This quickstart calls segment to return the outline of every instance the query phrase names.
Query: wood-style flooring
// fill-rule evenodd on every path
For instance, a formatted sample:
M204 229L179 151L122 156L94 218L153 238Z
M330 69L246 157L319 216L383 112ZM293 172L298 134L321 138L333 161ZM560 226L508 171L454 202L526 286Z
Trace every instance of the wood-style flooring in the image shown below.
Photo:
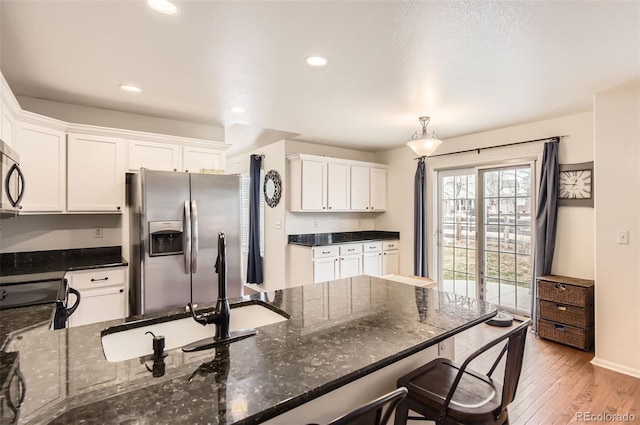
M589 362L594 356L593 352L585 352L536 337L530 332L527 337L522 372L515 400L509 407L510 423L514 425L543 425L577 423L625 423L640 424L640 379L594 366ZM482 324L456 336L456 361L462 362L466 356L507 329L494 327ZM473 368L484 373L488 370L498 353L496 348L470 365ZM625 415L635 417L635 421L627 422L612 420L617 418L612 416L598 418L594 415ZM423 421L409 421L409 424L427 424ZM496 371L496 378L503 378Z

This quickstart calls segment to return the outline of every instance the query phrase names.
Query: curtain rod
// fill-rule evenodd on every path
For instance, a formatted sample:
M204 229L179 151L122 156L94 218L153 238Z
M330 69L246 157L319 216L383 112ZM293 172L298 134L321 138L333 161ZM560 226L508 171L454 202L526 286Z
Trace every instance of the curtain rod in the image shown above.
M555 136L544 138L524 141L505 144L493 146L477 148L459 151L428 156L427 158L431 158L450 155L463 153L476 152L479 154L481 150L484 150L497 148L517 145L556 139L559 143L561 138L569 136L567 135L563 135L559 136Z

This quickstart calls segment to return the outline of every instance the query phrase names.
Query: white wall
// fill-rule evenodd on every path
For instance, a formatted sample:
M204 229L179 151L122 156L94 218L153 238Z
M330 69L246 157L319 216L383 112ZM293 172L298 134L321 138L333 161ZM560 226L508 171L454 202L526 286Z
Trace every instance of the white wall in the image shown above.
M25 215L0 221L1 230L0 249L1 253L64 249L85 248L122 245L121 222L123 218L119 215L79 215L69 214L67 215ZM103 227L103 238L94 238L94 227Z
M640 377L640 176L640 81L636 81L595 95L594 102L595 158L596 246L596 284L595 289L596 329L596 356L592 363L635 376ZM617 244L617 230L628 230L630 234L628 245Z
M438 149L437 154L561 135L569 135L561 140L559 148L559 163L575 163L593 160L593 118L590 112L448 139ZM388 163L388 211L376 218L375 228L397 230L401 232L400 249L402 253L400 259L400 274L413 274L413 183L416 166L415 155L408 147L404 146L395 149L377 153L375 160ZM554 274L585 278L594 278L594 209L586 207L559 207L558 228L553 268ZM430 216L434 217L434 198L435 170L466 167L478 164L490 165L510 161L514 158L524 161L536 160L541 152L542 142L484 151L427 159L428 188L427 205ZM431 276L435 277L433 261L433 225L430 221L428 230L429 244L429 268Z
M217 141L225 141L225 128L215 126L136 114L72 104L20 96L16 97L22 109L71 123L91 125L148 132L169 135Z

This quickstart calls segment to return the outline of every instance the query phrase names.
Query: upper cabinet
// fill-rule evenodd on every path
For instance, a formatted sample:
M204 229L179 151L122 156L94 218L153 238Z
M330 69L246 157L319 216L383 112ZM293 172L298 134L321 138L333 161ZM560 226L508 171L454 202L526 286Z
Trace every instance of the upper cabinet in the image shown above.
M289 156L290 166L290 211L328 211L332 212L349 211L358 211L369 212L384 211L386 207L386 165L314 155L299 154Z
M21 212L51 212L56 213L63 212L66 207L66 138L65 132L45 126L22 122L18 122L16 128L17 149L20 155L20 166L26 177L24 197L21 203Z
M182 171L182 146L166 143L162 143L134 140L128 140L128 171L138 171L142 168L167 171Z
M105 212L120 213L124 210L125 202L125 170L124 165L125 155L125 141L121 139L99 136L69 133L68 138L68 156L67 179L68 184L67 203L68 211L83 212Z
M207 172L211 170L224 171L226 167L226 153L224 150L207 148L202 147L184 146L183 149L183 166L185 172L192 172L194 173Z

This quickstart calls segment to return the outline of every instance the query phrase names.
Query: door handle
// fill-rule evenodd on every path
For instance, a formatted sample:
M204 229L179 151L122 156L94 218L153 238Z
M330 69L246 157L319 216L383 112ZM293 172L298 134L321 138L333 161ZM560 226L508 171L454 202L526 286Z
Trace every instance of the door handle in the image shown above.
M192 263L191 267L192 269L192 273L197 273L198 255L198 219L197 204L194 199L191 203L192 229Z
M14 208L18 206L24 196L25 184L24 174L22 172L18 164L13 164L7 173L5 180L5 190L10 204ZM18 172L18 179L20 190L16 199L14 199L12 193L11 194L10 180L14 172Z
M190 203L187 199L184 202L184 232L183 230L184 260L185 274L191 274L191 214Z

